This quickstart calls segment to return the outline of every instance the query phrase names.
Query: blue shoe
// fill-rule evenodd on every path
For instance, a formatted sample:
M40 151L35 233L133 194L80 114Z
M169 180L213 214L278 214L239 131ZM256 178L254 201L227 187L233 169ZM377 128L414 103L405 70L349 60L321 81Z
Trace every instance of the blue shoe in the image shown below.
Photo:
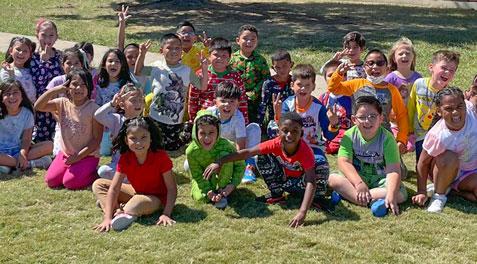
M376 217L383 217L387 215L388 213L388 209L385 204L385 200L383 199L377 199L371 206L371 210L372 214Z
M9 174L11 172L11 168L7 166L0 166L0 174Z
M249 165L250 166L246 166L243 178L242 179L242 183L246 184L248 183L252 183L256 182L256 177L253 171L253 167Z
M340 202L342 198L340 194L338 192L334 191L331 194L331 203L334 207L335 206L340 203Z
M221 209L222 210L226 208L228 204L228 201L226 197L223 197L222 199L215 203L214 202L214 206L218 209Z

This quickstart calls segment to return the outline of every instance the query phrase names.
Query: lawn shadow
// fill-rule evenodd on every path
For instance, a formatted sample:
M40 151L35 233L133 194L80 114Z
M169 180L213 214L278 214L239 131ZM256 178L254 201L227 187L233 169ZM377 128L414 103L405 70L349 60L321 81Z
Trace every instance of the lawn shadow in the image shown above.
M464 199L464 198L452 193L448 196L448 202L447 200L446 206L457 210L464 213L471 214L477 214L477 204L468 200Z
M263 2L259 3L245 2L225 2L209 1L205 5L194 7L176 5L170 1L148 1L140 0L133 3L128 3L132 17L127 24L135 27L134 31L130 30L127 37L144 40L149 38L154 39L167 32L175 32L175 28L181 21L190 20L200 34L205 29L211 37L221 36L231 40L235 40L238 28L243 24L249 23L258 27L260 34L260 50L270 53L279 47L291 50L304 48L329 52L340 49L342 37L349 31L358 30L366 36L367 42L367 47L387 48L401 36L406 36L415 41L421 41L432 44L453 45L464 45L477 39L477 22L473 10L451 9L435 9L416 7L342 3L313 3ZM110 9L120 10L120 4L110 3ZM100 16L94 19L113 18ZM436 23L436 18L446 23Z
M199 222L203 220L207 217L207 213L203 210L196 209L190 208L183 204L176 204L172 214L172 218L178 223L195 223ZM163 211L159 211L151 215L141 217L136 221L142 225L155 225L158 219L162 212Z
M342 202L335 206L334 210L328 212L321 209L311 207L313 208L308 209L324 214L326 218L324 219L308 221L305 221L305 225L317 225L322 224L329 221L357 221L361 219L358 214L352 211ZM282 208L286 210L297 210L301 207L302 197L295 195L289 195L286 203L281 205Z
M271 216L273 212L271 212L266 204L255 201L256 194L250 190L246 188L237 188L229 197L229 207L233 209L238 215L238 217L233 215L228 215L229 217L238 218L262 218Z
M19 179L25 177L34 177L38 175L32 170L30 169L23 172L19 173L14 172L9 174L1 174L0 172L0 181L7 181L15 179ZM43 176L42 174L41 177Z
M176 181L177 184L180 185L185 184L189 184L191 181L190 177L188 176L186 172L180 171L178 171L174 170L173 173L175 177Z

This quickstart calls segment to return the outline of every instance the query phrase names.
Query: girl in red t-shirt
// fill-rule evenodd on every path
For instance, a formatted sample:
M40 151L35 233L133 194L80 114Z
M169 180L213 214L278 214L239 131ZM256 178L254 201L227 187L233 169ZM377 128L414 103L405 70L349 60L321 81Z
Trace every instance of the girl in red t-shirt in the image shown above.
M175 223L171 216L177 194L177 186L172 173L172 162L162 147L162 139L159 129L150 117L137 117L125 121L118 135L113 142L113 150L119 150L121 155L116 172L112 180L106 179L97 179L93 185L93 190L104 213L103 222L94 228L100 232L107 231L111 228L117 231L123 230L135 221L138 216L152 214L163 206L163 211L158 220L156 225L171 225ZM130 184L121 183L126 176Z

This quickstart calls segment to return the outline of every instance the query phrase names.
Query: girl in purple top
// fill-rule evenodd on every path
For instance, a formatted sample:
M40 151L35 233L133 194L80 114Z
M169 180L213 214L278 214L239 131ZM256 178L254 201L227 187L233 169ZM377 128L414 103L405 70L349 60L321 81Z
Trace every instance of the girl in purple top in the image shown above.
M395 42L389 54L390 62L390 73L386 76L385 81L396 86L399 90L406 105L408 100L410 89L417 78L422 78L421 74L415 71L416 59L416 53L413 46L412 42L407 38L403 37L396 42Z
M390 73L386 76L385 81L397 87L406 105L408 100L411 88L415 80L422 78L421 74L415 71L416 59L416 53L412 43L408 38L404 37L395 42L389 54L390 62ZM408 137L407 151L410 152L414 151L415 137L413 134ZM397 125L391 120L391 128L395 137L397 134Z
M36 88L37 97L41 96L45 91L48 84L54 77L63 74L63 71L61 67L61 53L53 47L58 37L56 24L51 21L40 18L36 25L36 33L39 43L39 51L33 53L32 59L30 64L33 82ZM36 112L34 135L34 141L39 142L48 140L51 141L54 133L56 122L51 113Z

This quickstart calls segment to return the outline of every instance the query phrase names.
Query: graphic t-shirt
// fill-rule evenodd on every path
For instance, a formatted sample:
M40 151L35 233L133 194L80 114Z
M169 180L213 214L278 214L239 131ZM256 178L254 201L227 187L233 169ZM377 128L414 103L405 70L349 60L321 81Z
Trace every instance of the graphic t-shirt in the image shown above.
M357 126L354 126L347 131L346 131L341 141L341 144L338 153L338 157L345 157L352 161L354 167L358 173L366 183L369 186L376 186L380 180L386 177L386 173L385 171L386 165L398 163L400 162L400 157L396 141L391 133L382 127L379 128L375 136L371 140L367 141L363 138Z
M433 99L439 90L435 88L430 85L430 78L420 78L414 82L410 93L409 100L407 105L408 109L408 116L410 128L410 132L414 132L417 138L417 141L423 140L426 134L429 129L437 109Z
M282 103L282 113L291 112L296 112L302 117L303 125L303 131L304 133L303 138L308 145L313 148L318 148L322 150L324 149L324 142L322 137L322 133L326 139L330 140L335 137L336 133L332 133L328 131L329 120L326 113L327 111L326 109L316 98L312 97L312 101L309 107L302 112L297 110L296 106L296 102L295 96L291 96Z
M314 168L315 164L314 156L312 150L303 139L300 139L299 145L298 149L294 155L290 156L287 155L282 148L281 139L280 137L276 137L276 138L263 142L259 144L259 150L261 155L267 154L271 154L275 156L284 169L285 175L290 177L297 178L301 177L307 170Z
M170 66L162 62L158 62L151 72L152 86L152 93L146 97L146 108L148 108L150 117L157 121L165 124L174 125L182 123L183 118L185 111L185 106L188 93L189 85L191 82L198 87L200 87L200 81L188 66L181 64L174 66Z
M408 78L403 78L398 75L397 75L396 71L393 71L386 76L384 80L385 81L393 85L398 88L403 98L405 104L407 104L410 92L413 84L417 79L422 78L421 74L417 72L413 72L411 76Z

